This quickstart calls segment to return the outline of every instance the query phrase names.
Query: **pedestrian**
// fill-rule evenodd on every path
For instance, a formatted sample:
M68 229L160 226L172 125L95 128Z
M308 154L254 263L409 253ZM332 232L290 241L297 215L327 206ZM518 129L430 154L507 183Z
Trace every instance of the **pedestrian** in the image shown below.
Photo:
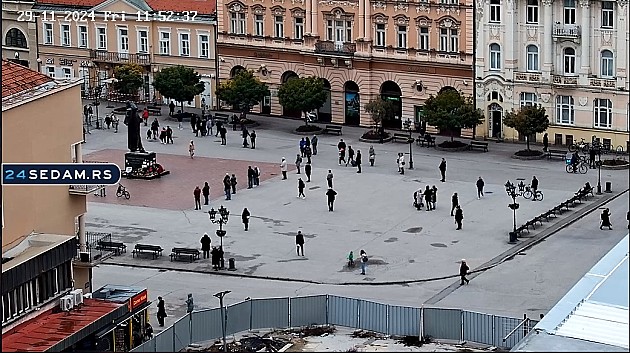
M299 145L300 153L303 158L305 155L305 153L306 141L304 137L300 140Z
M336 192L330 187L326 193L327 197L328 203L329 212L332 212L333 210L334 203L337 192Z
M196 134L197 132L197 119L195 114L192 114L190 118L190 123L192 132Z
M162 144L166 144L167 142L167 131L165 127L163 127L161 132L160 133L159 137L161 145Z
M307 145L305 148L305 154L308 162L311 162L312 151L310 145Z
M178 128L179 130L183 130L183 114L178 114L177 118L178 124Z
M439 168L441 176L441 182L445 182L445 178L446 168L447 167L446 162L444 158L442 158L442 160L439 166Z
M371 145L369 149L369 158L370 166L374 166L375 158L375 151L372 145Z
M147 140L150 140L152 137L152 131L150 127L147 131Z
M354 262L354 258L353 251L350 251L347 257L348 261L348 267L353 268L354 268L355 264Z
M213 268L216 272L219 268L219 263L220 261L219 256L218 247L212 247L211 254L211 263L213 267Z
M169 105L169 116L173 116L174 115L175 105L173 101L171 101Z
M484 181L480 175L476 183L477 189L478 199L479 199L484 196L483 189L485 184Z
M297 170L297 174L301 174L301 164L303 160L299 153L297 155L295 163Z
M221 121L216 121L216 128L215 137L219 136L220 130L221 130L223 126L223 122Z
M144 126L147 126L148 124L149 112L147 107L145 107L142 114L142 118L144 123Z
M255 145L257 135L256 134L255 130L252 130L251 134L250 132L251 149L255 149L256 145L256 143Z
M194 141L192 140L190 140L189 147L189 154L191 159L195 158L194 157L195 152L195 148Z
M282 157L281 165L280 166L283 177L282 180L286 180L287 178L287 163L285 157Z
M549 143L548 133L545 133L543 137L543 151L546 152L548 151L548 147Z
M164 320L167 316L165 309L165 304L163 299L160 295L158 298L157 308L158 308L157 312L157 316L158 322L160 327L164 327Z
M457 208L455 207L459 206L458 194L455 192L452 196L451 202L452 200L452 205L451 209L450 216L454 216L453 211Z
M203 188L202 189L202 193L204 197L204 205L208 205L209 203L210 187L208 181L206 181Z
M311 143L313 155L317 155L317 153L318 137L315 135L314 134L311 140Z
M310 182L312 170L312 166L310 162L307 162L307 163L304 168L307 179L306 183L307 182Z
M232 194L236 194L237 179L235 175L236 174L232 174L231 178L230 179L230 185L232 190Z
M357 150L357 152L355 160L355 164L357 167L358 168L357 173L361 173L361 169L362 157L360 150Z
M570 161L570 165L571 163L573 173L576 173L578 164L580 157L579 159L578 151L575 151L571 156Z
M250 213L247 208L244 208L244 209L241 216L242 216L242 221L244 225L244 230L247 231L248 231L249 221L250 217Z
M360 253L361 270L361 274L364 275L366 274L366 269L368 260L367 253L363 250L361 250Z
M249 133L246 127L244 125L242 131L243 144L243 148L245 148L249 147L248 139L249 135Z
M305 185L304 181L300 178L298 178L298 198L305 198L304 189L305 189Z
M232 123L233 131L237 131L237 125L239 121L239 119L237 115L235 114L233 114L231 121Z
M346 165L347 167L350 162L351 166L354 166L354 156L355 152L350 145L349 147L348 145L348 158L345 165Z
M166 133L166 143L169 144L173 144L173 130L169 127L171 126L167 126Z
M414 200L413 205L419 212L423 206L423 201L422 192L421 188L413 192L413 198Z
M231 182L229 174L227 172L223 180L224 187L224 191L226 198L226 200L231 200Z
M256 165L254 168L255 175L254 176L254 185L255 187L259 186L260 182L261 171L260 170Z
M158 139L159 123L157 118L155 118L151 125L152 137L155 141L156 140Z
M203 116L196 119L196 123L195 125L196 127L194 132L196 137L199 137L200 132L202 137L203 136L204 136L203 130L205 127L205 123L204 118Z
M423 194L424 198L425 198L426 208L427 211L433 210L432 199L433 201L432 195L432 191L429 186L430 185L427 185Z
M458 205L456 206L455 217L455 222L457 225L456 231L457 230L461 230L462 228L463 212L460 205Z
M333 186L333 174L331 170L329 169L327 176L327 180L328 188L332 188Z
M206 232L204 234L200 240L203 257L205 259L210 257L211 241L211 239Z
M213 116L211 115L213 114L209 114L207 119L206 124L207 136L212 136L214 133L213 129L215 125L215 121Z
M339 165L346 162L345 156L346 144L341 138L337 146L339 151L339 162L338 160Z
M435 210L437 199L437 188L434 184L431 189L431 201L432 209Z
M399 153L398 155L397 164L398 162L399 173L404 175L405 158L403 153Z
M600 230L604 228L602 227L608 227L609 230L612 230L612 225L610 219L610 212L609 208L606 208L602 211L601 218Z
M536 201L537 199L537 193L539 182L535 175L533 177L531 183L531 189L533 193L533 197L532 201Z
M305 137L305 148L310 148L311 146L311 141L309 137L307 137L309 136Z
M597 153L596 149L592 147L589 150L589 165L591 169L594 169L596 164L595 161Z
M461 262L459 274L460 276L460 285L464 285L464 283L468 284L470 282L469 281L466 277L469 273L469 268L467 264L465 259L462 259Z
M195 204L195 210L198 210L202 208L201 203L201 192L202 192L199 186L197 185L193 192L194 196Z
M304 256L304 237L301 231L298 231L295 238L297 255L300 256L300 249L301 251L301 256Z
M225 127L224 126L218 127L218 124L217 126L217 131L220 135L221 141L221 145L226 145L226 137L227 131Z
M250 189L253 188L255 175L255 172L252 166L248 166L248 172L247 170L248 180L248 187L246 188Z

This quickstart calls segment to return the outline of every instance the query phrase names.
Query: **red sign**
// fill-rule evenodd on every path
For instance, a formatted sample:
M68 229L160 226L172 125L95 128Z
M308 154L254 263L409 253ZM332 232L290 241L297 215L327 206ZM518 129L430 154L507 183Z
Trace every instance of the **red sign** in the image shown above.
M129 302L129 310L131 311L134 309L147 302L148 297L147 290L143 290L143 291L136 295L131 298Z

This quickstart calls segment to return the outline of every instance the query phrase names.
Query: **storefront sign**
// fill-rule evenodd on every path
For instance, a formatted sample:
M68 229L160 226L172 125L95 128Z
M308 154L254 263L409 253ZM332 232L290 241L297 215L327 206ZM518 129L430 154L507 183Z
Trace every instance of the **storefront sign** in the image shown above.
M273 53L263 52L254 52L254 56L257 58L261 58L276 59L278 58L278 55Z
M77 61L78 60L74 60L66 59L63 58L59 60L59 64L63 66L73 66L73 63Z
M131 311L134 309L147 302L148 297L147 290L143 290L143 291L136 295L131 298L129 304L129 310Z
M428 67L422 66L408 66L408 71L416 72L429 73L435 73L435 68Z
M54 64L54 58L46 58L46 64Z
M81 67L88 67L90 66L90 62L88 61L81 61L80 64Z

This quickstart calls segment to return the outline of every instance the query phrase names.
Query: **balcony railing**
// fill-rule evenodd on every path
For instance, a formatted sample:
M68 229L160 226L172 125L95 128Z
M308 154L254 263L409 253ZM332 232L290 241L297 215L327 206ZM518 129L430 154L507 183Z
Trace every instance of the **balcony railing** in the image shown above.
M590 79L589 82L590 86L597 87L612 88L616 88L616 81L613 79Z
M89 255L89 263L98 263L114 255L112 251L108 250L104 250L102 247L98 246L99 242L111 242L112 233L95 232L87 231L85 232L86 240L86 251ZM76 258L79 262L81 259L80 243L77 235L77 253Z
M69 193L72 195L89 195L90 193L94 193L106 187L104 186L106 185L70 185L69 188Z
M356 43L341 43L330 41L318 41L315 45L315 53L329 54L352 55L356 52Z
M556 24L555 24L553 28L553 37L560 38L566 38L575 39L580 38L581 34L581 29L579 25Z
M537 73L532 73L516 72L514 76L514 80L520 82L540 82L541 80L541 74Z
M141 65L150 65L151 63L150 54L136 54L124 53L112 52L96 50L90 50L90 58L95 61L114 63L133 63Z
M553 80L553 84L559 85L576 86L578 82L578 78L576 77L570 77L558 75L553 75L552 80Z

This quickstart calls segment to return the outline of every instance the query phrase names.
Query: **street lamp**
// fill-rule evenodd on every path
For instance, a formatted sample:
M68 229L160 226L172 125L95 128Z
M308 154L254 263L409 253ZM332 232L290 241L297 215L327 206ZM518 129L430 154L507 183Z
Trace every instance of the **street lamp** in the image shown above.
M601 167L602 163L601 156L601 148L602 147L598 146L597 151L598 161L597 159L598 174L597 191L597 195L601 195L602 194L601 181Z
M213 224L219 224L220 229L216 231L217 236L220 237L221 243L221 248L223 247L222 242L223 237L226 235L226 231L222 230L223 225L227 223L229 219L229 212L222 204L218 211L213 208L208 212L210 220ZM218 213L220 217L217 217L217 213Z
M412 136L411 123L411 121L408 117L407 120L403 122L404 127L409 133L408 143L409 145L409 153L410 157L409 162L409 168L407 169L414 169L413 166L412 143L413 145L414 140Z
M225 311L223 300L225 295L226 295L232 291L227 290L225 291L219 292L214 294L214 297L218 298L220 300L221 316L222 332L223 352L227 352L226 334L227 314Z
M513 210L513 231L509 233L509 244L513 244L517 242L516 221L516 211L519 207L519 203L516 203L516 198L518 195L516 192L516 186L508 180L505 185L505 189L508 196L512 198L513 202L507 206Z

